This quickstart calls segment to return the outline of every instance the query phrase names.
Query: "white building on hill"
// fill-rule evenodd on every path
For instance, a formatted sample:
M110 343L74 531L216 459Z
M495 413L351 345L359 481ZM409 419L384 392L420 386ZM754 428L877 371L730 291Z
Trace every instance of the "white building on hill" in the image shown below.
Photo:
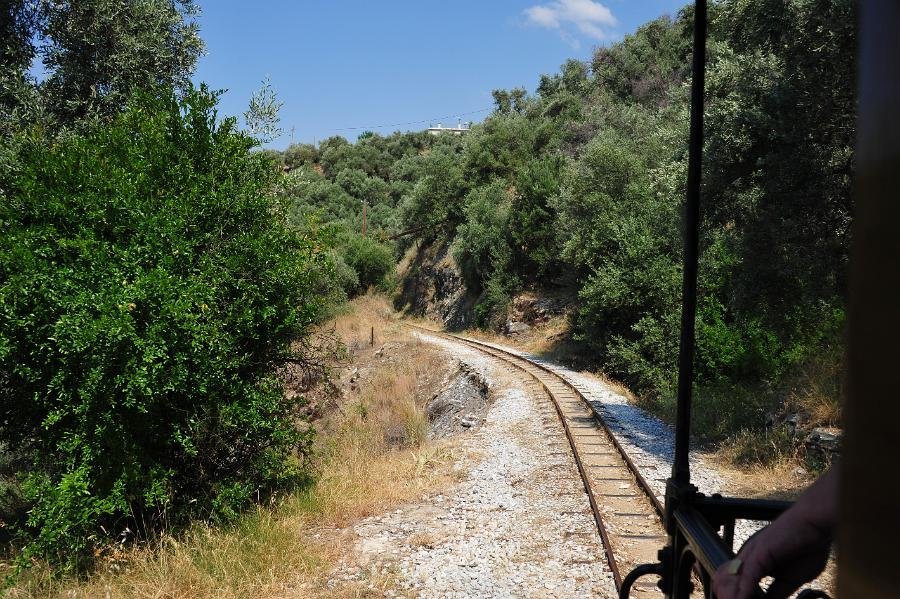
M463 123L459 122L456 127L445 127L439 123L435 126L429 127L427 130L430 135L439 135L446 133L456 135L461 135L470 130L471 123Z

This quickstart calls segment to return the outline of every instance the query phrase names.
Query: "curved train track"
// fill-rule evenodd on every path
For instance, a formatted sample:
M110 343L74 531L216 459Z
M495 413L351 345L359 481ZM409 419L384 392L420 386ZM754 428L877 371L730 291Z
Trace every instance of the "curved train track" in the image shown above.
M517 354L480 341L406 323L412 328L465 345L495 358L527 374L548 399L554 410L545 412L543 424L549 436L558 431L561 425L581 478L617 590L621 587L622 574L638 564L657 562L657 550L664 544L666 537L662 523L663 507L650 486L610 430L599 412L574 384L545 366ZM633 586L632 596L658 596L659 590L652 582Z

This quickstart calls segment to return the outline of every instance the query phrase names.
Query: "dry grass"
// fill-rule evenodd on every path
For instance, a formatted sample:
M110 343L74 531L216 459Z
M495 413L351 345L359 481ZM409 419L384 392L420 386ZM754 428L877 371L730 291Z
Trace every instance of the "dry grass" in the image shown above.
M481 329L466 330L465 334L473 338L505 345L530 353L547 357L548 359L561 350L560 346L569 335L570 327L566 317L562 315L557 315L544 324L534 327L525 334L513 336L507 336L491 330Z
M726 446L721 450L703 454L706 460L714 464L726 483L724 492L732 496L784 500L794 500L815 478L803 469L798 469L798 460L785 456L767 464L759 463L738 465Z
M761 395L767 391L760 391L760 395L766 403L761 404L773 418L773 425L761 430L744 423L739 431L722 442L719 453L724 462L739 465L749 477L758 476L761 481L769 480L771 485L791 486L798 477L789 473L797 468L819 471L830 465L830 456L815 451L810 452L803 441L815 427L841 427L843 368L840 353L827 349L811 358L787 377L777 389L768 392L769 396ZM726 396L724 400L739 401L741 398Z
M394 341L405 335L389 301L383 294L370 293L355 299L351 303L351 307L347 312L336 317L328 326L333 327L337 335L347 346L352 351L359 351L371 345L373 333L376 347L388 341Z
M790 386L786 402L786 409L801 413L807 417L811 426L840 426L842 421L842 411L843 381L844 369L840 354L827 352L809 361L803 366Z
M177 538L165 537L153 547L133 550L106 562L85 581L51 580L45 571L33 571L20 587L11 591L9 597L120 597L175 598L226 597L277 597L289 595L291 590L310 586L331 556L337 554L338 544L335 538L314 544L307 533L315 521L299 497L290 497L278 508L260 508L254 513L246 514L233 526L223 530L199 524Z
M340 558L350 555L352 537L341 529L361 517L379 513L453 482L444 465L450 458L447 448L426 443L427 424L423 411L423 399L444 361L426 346L406 341L397 351L400 359L391 361L389 352L377 357L374 352L385 340L400 343L403 332L394 320L386 298L370 294L353 302L352 309L332 322L337 334L357 353L353 368L378 360L371 377L361 376L354 391L322 423L317 449L317 481L311 488L285 496L278 504L245 514L232 526L222 529L200 524L175 537L165 537L153 545L122 552L105 561L86 581L52 579L44 568L35 567L6 594L10 597L44 597L173 598L362 597L376 589L390 588L392 576L374 572L363 584L347 584L327 588L328 574ZM376 336L376 349L367 348L373 328Z
M443 477L433 466L446 461L447 455L440 446L426 444L427 423L417 391L419 381L433 372L433 355L423 350L407 355L405 364L392 371L380 371L364 383L362 393L342 407L342 411L324 425L333 431L324 436L319 454L325 456L315 493L322 517L332 525L343 526L356 519L377 513L410 499L437 485Z

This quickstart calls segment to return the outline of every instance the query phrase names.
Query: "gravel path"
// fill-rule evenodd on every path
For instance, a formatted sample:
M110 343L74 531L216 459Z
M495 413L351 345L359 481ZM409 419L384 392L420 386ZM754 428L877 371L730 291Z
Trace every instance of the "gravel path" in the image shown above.
M354 565L342 564L332 578L336 580L355 580L373 572L393 575L396 589L385 592L385 596L411 596L427 598L498 597L614 597L615 592L588 502L562 430L549 438L540 423L542 414L551 414L550 402L532 396L523 386L521 377L480 352L431 336L419 336L424 341L437 344L483 375L495 399L479 429L461 435L457 441L464 450L465 479L449 492L384 515L363 520L353 528L358 537Z

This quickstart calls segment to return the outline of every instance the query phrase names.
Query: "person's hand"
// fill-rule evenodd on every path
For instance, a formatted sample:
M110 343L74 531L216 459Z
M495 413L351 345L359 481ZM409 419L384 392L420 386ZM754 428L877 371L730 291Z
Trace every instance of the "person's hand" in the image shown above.
M838 475L837 468L833 468L801 496L795 504L777 519L748 540L740 550L735 560L726 563L718 569L713 578L713 592L718 599L749 599L754 596L760 582L766 575L775 578L767 591L767 597L782 599L788 597L804 583L811 580L821 573L827 562L831 544L835 519Z
M776 599L787 598L804 583L813 579L820 574L826 565L830 548L830 534L805 523L777 520L747 541L737 555L738 565L728 561L714 574L713 589L717 599L751 599L760 581L767 576L772 576L774 580L768 589L767 596Z

